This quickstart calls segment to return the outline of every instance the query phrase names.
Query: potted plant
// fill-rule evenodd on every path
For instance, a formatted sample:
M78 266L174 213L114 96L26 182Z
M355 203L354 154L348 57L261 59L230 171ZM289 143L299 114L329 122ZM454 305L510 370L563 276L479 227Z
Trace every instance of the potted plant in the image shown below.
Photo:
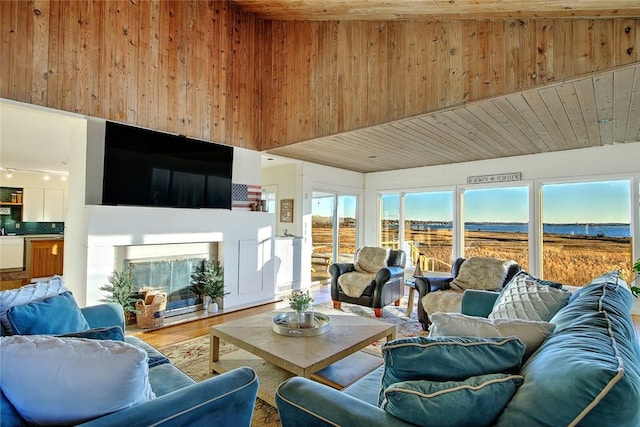
M131 276L131 269L125 264L120 271L114 270L112 274L108 276L108 283L100 287L100 290L108 293L109 294L100 301L107 302L115 302L121 304L127 320L131 320L132 314L136 312L135 305L136 299L133 290L133 282Z
M191 275L191 285L190 289L203 300L204 308L212 312L218 311L219 303L219 299L228 293L224 293L224 273L219 261L203 260L201 264L195 267L194 271Z
M301 291L293 292L289 298L289 302L290 308L295 311L289 315L289 327L294 329L301 328L310 328L315 326L313 308L312 304L314 300L311 296L308 289L305 292Z

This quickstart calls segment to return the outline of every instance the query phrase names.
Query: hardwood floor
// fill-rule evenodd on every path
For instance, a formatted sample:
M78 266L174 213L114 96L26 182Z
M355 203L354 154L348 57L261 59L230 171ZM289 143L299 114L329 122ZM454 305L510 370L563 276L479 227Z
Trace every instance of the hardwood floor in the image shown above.
M165 327L154 330L141 330L135 327L127 327L127 334L136 336L155 347L161 347L173 344L200 336L208 334L210 327L217 324L271 311L288 306L288 301L285 296L283 300L279 302L270 303L256 307L216 315L197 320L187 322ZM315 304L326 302L330 300L330 290L329 285L317 285L310 289Z

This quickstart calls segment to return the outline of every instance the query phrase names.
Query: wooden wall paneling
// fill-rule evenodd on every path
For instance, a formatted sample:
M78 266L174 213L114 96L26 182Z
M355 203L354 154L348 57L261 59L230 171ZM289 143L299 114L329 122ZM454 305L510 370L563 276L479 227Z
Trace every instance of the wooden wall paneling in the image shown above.
M417 24L414 20L403 25L405 33L404 41L404 48L401 52L403 57L403 67L399 77L404 77L404 106L402 116L408 116L414 115L419 111L418 107L416 89L418 84L417 80L418 68L418 60L417 43L418 39L417 28Z
M464 102L464 80L465 76L462 46L463 48L463 26L461 20L450 21L449 48L449 57L450 71L449 76L450 82L449 105L458 105Z
M15 100L26 102L30 102L30 90L32 82L32 75L31 70L32 66L33 50L34 32L33 11L30 2L19 2L17 10L17 19L22 25L17 26L17 37L15 38L16 48L14 91Z
M477 147L484 153L493 153L497 156L506 156L513 155L514 151L514 147L509 138L495 131L500 126L491 126L501 118L496 116L502 114L495 108L490 112L485 111L477 105L472 104L456 112L450 111L442 113L448 117L459 131L461 135L472 135L477 144Z
M126 33L127 19L127 15L130 7L136 6L125 0L116 0L112 11L113 17L110 21L110 26L109 30L106 34L110 35L115 48L114 53L113 71L109 83L111 90L110 96L111 112L111 117L120 122L128 122L128 98L126 93L127 71L127 61L126 57L128 42L128 38Z
M441 108L446 107L450 105L451 78L449 41L450 33L450 21L438 21L437 24L438 30L438 53L437 51L438 62L437 66L439 83L438 88L438 106Z
M181 29L179 26L179 8L180 2L175 1L168 4L168 26L167 39L167 82L166 80L167 91L164 98L160 97L159 101L166 103L167 107L166 115L166 131L172 133L176 133L176 120L180 119L181 106L178 97L179 90L178 85L183 81L178 79L181 77L179 61L181 37Z
M478 39L478 22L474 20L465 20L462 24L462 49L461 53L462 63L463 94L461 99L463 103L468 102L471 98L476 99L478 96L478 90L480 70L477 66L481 63L478 58L483 54L479 52Z
M104 70L105 66L104 62L105 18L105 10L106 6L104 2L91 1L93 2L87 2L86 17L86 24L82 26L83 36L83 42L87 45L83 52L84 57L82 63L86 69L81 71L82 78L85 78L86 113L93 117L106 117L103 107L103 100L106 96L102 83L107 78L104 74L95 70Z
M210 61L208 74L207 87L209 91L209 101L207 110L208 112L209 138L214 141L225 141L220 123L220 117L221 103L220 99L222 74L224 66L221 49L222 43L221 22L222 18L219 12L219 6L220 2L208 2L209 18L205 25L207 29L207 36L208 46L207 57Z
M578 107L579 103L578 97L575 84L571 83L568 83L557 86L556 90L559 98L560 104L566 114L573 133L575 137L575 144L571 147L589 147L589 135L583 119L582 110Z
M520 37L520 26L521 20L504 21L504 47L505 55L504 80L505 84L503 93L515 92L521 83L520 78L523 69L523 55Z
M634 45L637 45L636 37L637 29L635 20L631 19L619 19L612 22L613 27L612 48L616 61L615 65L620 65L631 64L637 60L637 53L634 49Z
M427 55L425 65L427 68L427 102L426 107L429 112L437 109L439 105L439 86L440 88L438 61L439 40L438 31L438 26L436 21L427 21Z
M381 94L379 89L381 86L380 81L381 71L382 67L375 66L375 64L380 64L380 39L378 29L378 23L374 22L365 22L367 38L366 42L367 44L367 52L366 57L367 63L367 75L365 91L366 91L368 100L368 108L369 120L376 122L381 119L381 107L384 101L381 98Z
M334 132L341 132L349 126L345 121L346 111L348 111L349 104L347 104L347 100L352 97L352 88L350 83L345 78L349 70L350 61L343 59L348 56L348 52L350 47L348 37L345 33L351 26L339 21L337 28L336 63L337 67L336 72L338 86L337 87L337 115L336 128Z
M535 43L534 52L535 58L534 75L531 81L540 86L555 80L554 69L554 21L549 19L535 20Z
M606 69L611 66L614 54L613 51L613 21L609 20L593 20L593 35L594 39L593 48L594 52L593 61L593 67L592 71L601 71Z
M330 58L329 65L331 80L329 91L329 122L328 126L336 133L338 129L338 124L339 110L338 106L340 85L338 70L338 34L339 22L332 22L329 29L330 33Z
M149 120L141 121L139 117L139 104L143 103L143 98L144 92L139 89L138 82L138 74L144 73L146 66L142 66L141 58L144 58L144 52L140 45L140 34L143 29L138 23L145 18L140 14L141 10L141 3L135 4L128 2L126 9L125 19L123 31L124 39L126 41L124 57L124 90L123 97L126 97L126 121L133 124L145 126Z
M563 141L562 134L549 112L548 108L539 92L541 91L527 91L522 94L523 98L537 116L542 127L537 132L549 135L546 139L551 151L565 149L566 147L565 141Z
M217 20L214 2L208 2L202 12L204 15L201 19L203 43L199 50L199 60L204 62L203 67L204 74L200 79L202 86L201 92L206 102L201 104L202 126L202 134L204 138L214 141L220 141L215 133L213 124L214 112L216 109L217 95L216 85L218 81L217 76L217 71L220 65L217 56L213 54L217 52L218 34L215 30L217 29Z
M15 50L16 46L13 40L16 37L14 27L16 22L14 18L13 12L18 5L14 2L0 2L0 41L2 44L2 59L0 62L0 93L9 98L13 97L12 89L13 71L15 67L13 63L15 56Z
M537 48L536 41L536 22L530 19L523 19L519 21L520 49L522 53L522 66L519 75L519 85L518 90L521 90L531 88L537 85L534 75L536 71Z
M600 76L595 77L593 81L594 83L595 96L597 101L598 108L597 112L599 120L613 118L613 86L614 82L612 74L605 74ZM601 123L598 126L600 130L601 140L601 144L610 144L614 142L613 137L613 122Z
M574 83L575 90L580 103L582 116L583 115L587 133L589 140L592 141L591 145L600 146L600 131L599 126L597 123L598 117L593 80L591 79L584 79Z
M572 56L574 57L575 65L574 71L577 75L589 73L592 69L593 59L593 22L590 20L584 19L572 20L573 28L573 47Z
M77 22L78 26L77 49L75 55L77 63L76 75L76 79L75 83L77 87L76 100L76 112L83 112L90 111L91 105L91 93L90 84L91 80L89 76L91 72L90 52L91 32L89 29L91 14L91 2L79 2L78 7L78 17Z
M640 74L637 70L634 78L634 82L631 97L631 106L629 112L629 117L640 117ZM626 134L626 140L631 141L636 141L640 140L640 120L629 120L627 129Z
M526 143L528 139L518 126L516 121L511 121L512 117L517 115L508 102L501 97L497 100L486 104L483 109L478 108L483 114L476 113L476 118L482 120L476 124L481 129L489 136L488 144L493 140L502 147L510 155L521 155L533 153L532 147ZM503 128L506 132L500 132ZM509 114L505 114L506 109ZM497 105L500 103L504 105Z
M626 88L633 88L634 81L636 76L636 69L626 69L617 71L613 75L613 106L612 117L620 118L627 114L630 108L632 99L632 91L627 91ZM636 139L628 139L627 136L625 122L639 121L639 116L634 117L636 118L631 117L627 120L621 120L617 119L612 123L613 127L613 142L617 143L637 141Z
M514 139L515 145L522 149L527 148L522 154L527 154L542 151L546 151L546 145L539 143L537 135L524 119L509 98L498 98L492 102L496 109L497 108L504 117L505 121L511 126L510 131Z
M159 72L157 77L158 87L158 96L156 100L157 106L154 108L157 112L155 121L157 124L156 130L167 131L169 128L170 102L169 97L170 89L169 84L171 79L170 72L170 57L171 47L173 43L172 36L170 32L173 11L170 2L161 1L159 4L159 20L158 35L159 39L158 48L158 60Z
M284 145L287 140L287 130L291 123L291 104L293 100L291 97L291 81L293 81L293 73L291 57L294 53L290 48L292 42L289 38L289 28L291 24L288 22L280 22L280 56L278 59L278 73L280 73L279 88L278 96L280 100L278 107L274 112L276 116L274 118L278 131L277 138L278 144Z
M496 96L504 93L505 87L505 40L505 31L504 27L508 24L501 21L491 21L490 34L490 49L491 55L490 59L491 67L490 83L488 96Z
M427 54L428 48L428 26L426 22L421 20L416 23L416 70L415 81L416 113L422 111L426 110L428 94L427 89L428 89L427 80L428 58Z
M477 86L475 92L470 93L470 100L481 99L488 96L491 82L491 70L490 33L490 22L486 20L477 21L476 28L476 32L477 36L475 46L476 48L475 61L469 65L475 67L475 72L477 75Z
M541 120L529 106L527 99L522 94L518 94L509 96L509 102L517 112L525 121L526 123L530 124L530 131L535 134L533 141L539 141L536 145L540 152L547 152L551 151L555 145L548 131L544 127Z
M33 23L33 31L31 77L31 89L29 98L29 102L38 105L46 105L47 101L47 82L49 35L49 25L50 19L48 11L48 2L41 0L34 0L32 17Z
M553 73L556 80L561 80L574 75L574 67L575 61L573 57L574 52L573 41L573 22L570 20L557 19L553 21Z
M207 4L203 2L190 2L187 6L187 16L188 34L185 52L186 68L186 106L187 110L186 120L183 124L184 134L189 135L197 139L208 140L211 136L203 133L203 108L209 101L205 96L204 85L207 78L207 68L208 58L203 54L206 50L206 43L204 36Z
M241 17L237 14L235 7L229 7L229 56L229 65L232 71L228 83L228 98L229 104L228 109L227 124L229 127L227 134L227 140L233 144L244 147L243 141L241 141L239 129L242 111L242 99L245 95L242 85L242 78L239 78L242 53ZM246 77L248 70L242 70L242 74Z
M47 91L47 106L56 109L62 109L62 56L63 18L62 20L64 2L59 1L49 1L50 15L50 27L48 57L48 70L47 80L48 84Z
M136 26L137 32L138 65L136 71L137 103L137 118L138 124L144 127L148 127L150 122L150 105L149 101L151 88L149 83L153 72L153 58L154 52L157 52L157 45L154 51L153 44L153 39L152 35L156 30L152 31L153 25L157 25L157 21L152 21L152 3L148 2L140 2L138 14L139 18Z
M191 90L188 71L192 65L189 61L189 53L193 30L190 26L189 22L190 18L189 9L193 6L193 2L176 2L176 15L174 18L177 25L176 38L177 42L175 46L176 50L176 86L175 101L177 109L173 124L172 132L184 135L190 135L188 124L191 119L191 110L188 101L188 92Z

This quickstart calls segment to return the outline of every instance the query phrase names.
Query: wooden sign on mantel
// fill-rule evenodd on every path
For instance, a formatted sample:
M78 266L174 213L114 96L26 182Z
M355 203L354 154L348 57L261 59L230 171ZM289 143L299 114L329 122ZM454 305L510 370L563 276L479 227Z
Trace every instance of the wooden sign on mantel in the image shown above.
M489 175L473 176L467 178L467 184L474 184L495 183L515 181L521 181L521 172L514 172L512 173L495 174Z

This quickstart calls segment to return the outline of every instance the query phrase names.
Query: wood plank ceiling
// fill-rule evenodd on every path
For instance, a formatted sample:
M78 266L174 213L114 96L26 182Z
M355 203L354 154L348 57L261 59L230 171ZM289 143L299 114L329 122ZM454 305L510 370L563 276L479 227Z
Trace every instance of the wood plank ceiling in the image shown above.
M640 141L640 64L636 63L572 80L555 83L517 93L471 103L392 122L270 149L268 153L364 173L455 163ZM323 1L277 0L233 0L241 9L265 20L384 20L459 19L469 18L502 19L545 17L593 18L598 17L640 17L640 2L624 0L577 0L564 2L540 0L517 1L437 0L425 1L327 0Z

